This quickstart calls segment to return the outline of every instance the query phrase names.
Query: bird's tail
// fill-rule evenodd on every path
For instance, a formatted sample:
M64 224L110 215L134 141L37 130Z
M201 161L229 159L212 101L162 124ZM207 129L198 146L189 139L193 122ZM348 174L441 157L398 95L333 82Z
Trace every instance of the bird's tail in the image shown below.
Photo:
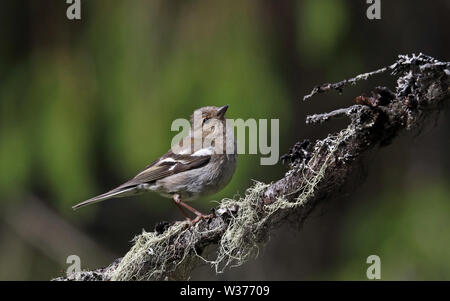
M128 196L136 193L136 189L135 187L131 187L123 188L119 187L110 191L92 198L84 201L72 207L75 210L88 205L103 201L112 198L116 198Z

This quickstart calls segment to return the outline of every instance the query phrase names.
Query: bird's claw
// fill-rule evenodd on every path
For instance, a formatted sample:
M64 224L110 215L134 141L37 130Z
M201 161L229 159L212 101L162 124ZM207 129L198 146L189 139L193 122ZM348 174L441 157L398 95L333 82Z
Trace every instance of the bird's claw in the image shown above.
M207 219L213 217L213 215L212 213L210 214L204 215L206 214L197 215L195 219L193 219L187 218L187 220L190 224L190 226L194 226L196 224L200 221L204 219Z

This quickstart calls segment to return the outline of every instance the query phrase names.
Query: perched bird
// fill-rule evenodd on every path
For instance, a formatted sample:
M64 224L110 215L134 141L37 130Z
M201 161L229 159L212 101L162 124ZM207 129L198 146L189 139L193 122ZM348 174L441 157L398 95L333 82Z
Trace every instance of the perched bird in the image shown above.
M133 178L125 183L105 193L82 202L71 208L75 209L108 199L129 196L149 191L154 191L173 200L184 216L192 223L196 223L201 219L209 216L201 213L182 201L191 200L217 192L226 186L234 174L237 162L236 143L233 128L227 126L225 115L229 105L219 107L210 106L197 109L191 117L189 134L172 147L168 152L150 164ZM196 218L192 221L185 212L183 207L195 214Z

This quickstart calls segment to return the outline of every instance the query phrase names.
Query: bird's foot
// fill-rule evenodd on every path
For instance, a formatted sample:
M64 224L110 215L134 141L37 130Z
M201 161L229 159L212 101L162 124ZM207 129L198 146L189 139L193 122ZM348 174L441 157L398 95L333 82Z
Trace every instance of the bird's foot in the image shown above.
M187 218L187 219L189 222L191 226L193 226L199 222L200 221L204 219L207 219L213 217L213 216L212 212L211 214L206 214L208 215L202 214L197 215L195 219L193 219Z

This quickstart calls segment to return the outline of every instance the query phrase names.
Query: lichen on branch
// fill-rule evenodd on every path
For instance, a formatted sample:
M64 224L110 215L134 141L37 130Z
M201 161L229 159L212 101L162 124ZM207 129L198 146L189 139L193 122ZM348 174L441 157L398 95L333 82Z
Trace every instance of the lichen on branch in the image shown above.
M241 265L258 254L259 249L267 242L272 229L289 220L301 224L320 202L328 201L343 193L364 153L376 147L390 144L401 131L423 128L429 115L442 109L449 99L450 63L438 61L424 54L414 55L400 55L395 64L336 83L317 86L303 99L307 100L317 94L333 90L341 92L344 87L378 74L388 72L397 78L395 92L386 87L375 87L369 96L363 95L357 97L354 105L328 113L308 116L306 122L310 124L320 124L330 119L344 117L349 119L349 125L344 129L312 143L307 140L296 143L281 160L289 163L289 169L281 179L270 184L256 182L246 191L245 195L236 199L224 199L213 211L213 216L191 227L187 222L159 223L153 232L143 232L134 239L134 245L127 254L107 267L93 271L84 271L53 280L184 280L189 278L193 269L200 264L210 264L218 274L228 267Z

